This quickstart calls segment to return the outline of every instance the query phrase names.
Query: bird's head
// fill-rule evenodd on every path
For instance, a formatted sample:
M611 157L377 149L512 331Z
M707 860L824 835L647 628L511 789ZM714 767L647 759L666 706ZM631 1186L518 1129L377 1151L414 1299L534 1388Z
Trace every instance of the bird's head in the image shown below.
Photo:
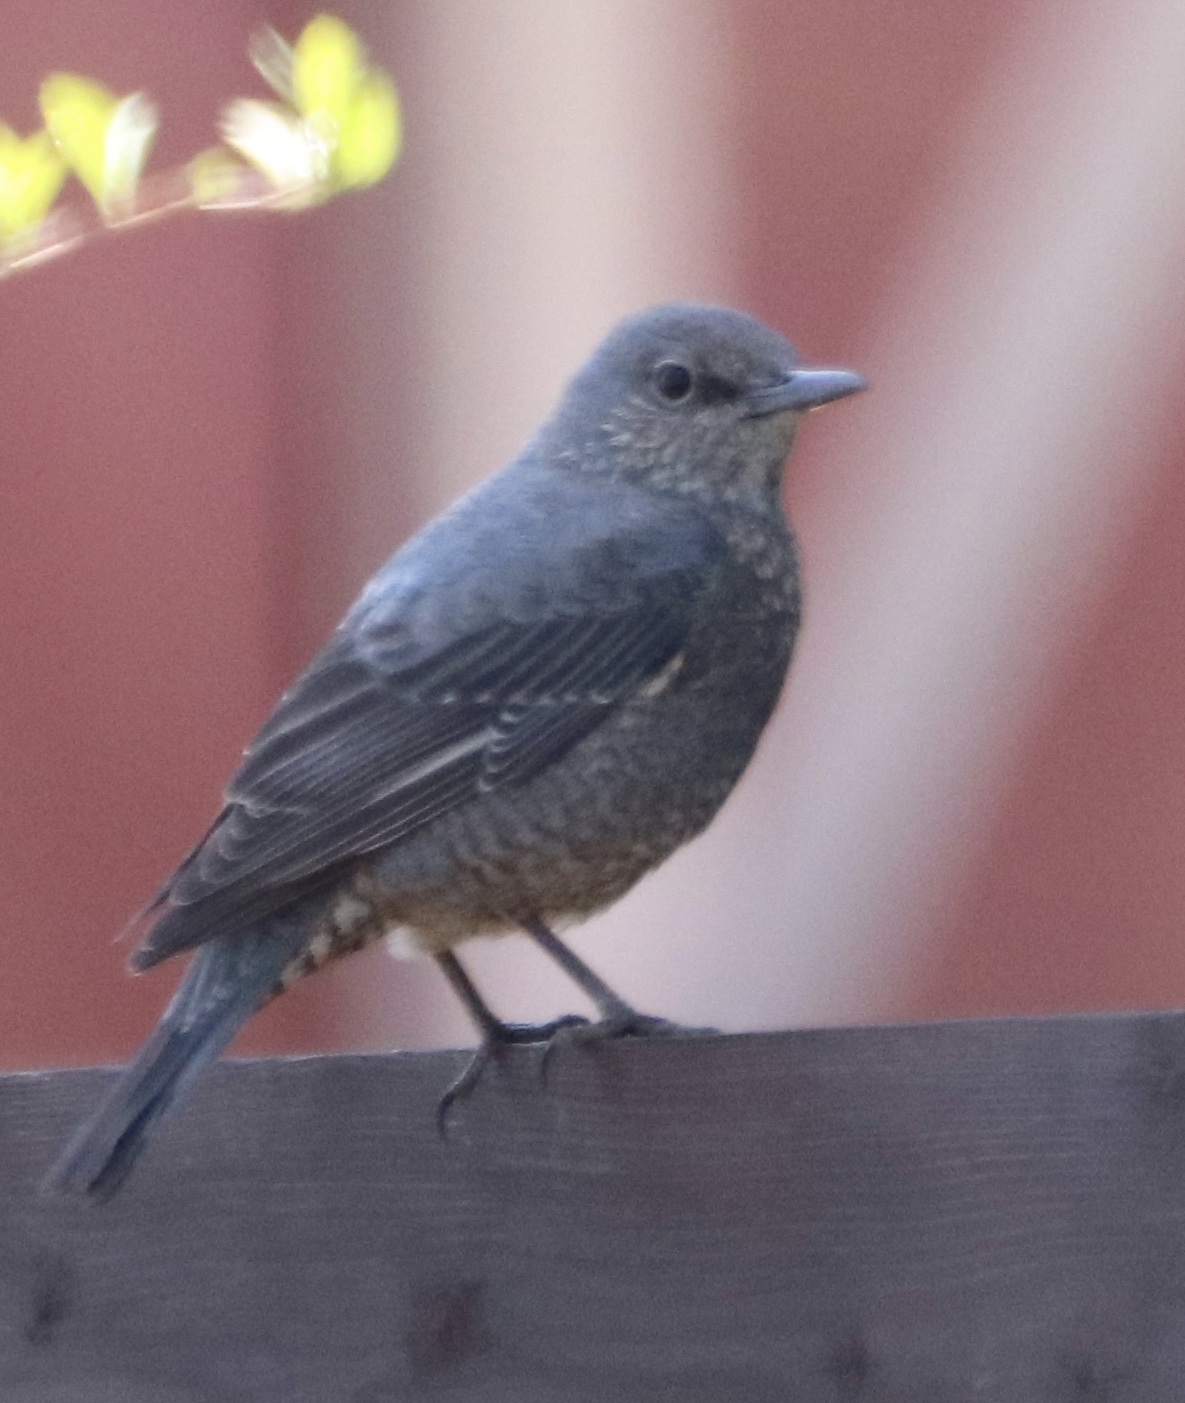
M578 469L612 473L657 489L693 495L777 499L782 470L800 418L808 411L864 388L865 381L850 371L804 368L786 339L745 314L727 309L672 303L630 317L616 327L572 379L552 419L544 427L536 444L551 460L567 463Z

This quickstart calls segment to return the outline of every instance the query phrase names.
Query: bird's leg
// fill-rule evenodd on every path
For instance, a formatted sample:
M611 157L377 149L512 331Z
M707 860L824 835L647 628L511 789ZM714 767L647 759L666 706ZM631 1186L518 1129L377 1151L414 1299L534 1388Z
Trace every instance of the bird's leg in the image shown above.
M584 1043L624 1037L645 1037L712 1033L714 1029L690 1028L662 1018L640 1013L624 1000L542 922L531 920L522 922L523 928L547 954L551 956L596 1005L600 1016L597 1022L563 1030L562 1041ZM549 1052L558 1040L553 1036L549 1041Z
M479 1046L456 1080L449 1086L438 1103L437 1114L438 1127L443 1135L446 1131L448 1114L454 1104L472 1092L492 1059L507 1046L532 1043L549 1043L560 1030L586 1024L588 1020L579 1015L566 1015L541 1025L508 1023L498 1018L485 1001L455 954L446 950L435 956L437 963L478 1027L481 1037Z
M574 1014L566 1015L542 1024L525 1024L505 1022L497 1017L486 1003L455 954L447 951L436 955L438 964L476 1023L484 1041L499 1046L545 1042L560 1028L589 1022L583 1016Z

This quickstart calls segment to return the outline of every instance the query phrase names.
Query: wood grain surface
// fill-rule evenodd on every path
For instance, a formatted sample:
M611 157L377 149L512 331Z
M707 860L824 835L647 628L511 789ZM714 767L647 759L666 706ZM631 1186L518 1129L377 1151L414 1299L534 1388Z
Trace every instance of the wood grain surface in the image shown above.
M6 1403L510 1403L844 1403L1027 1403L1031 1400L1181 1401L1185 1396L1185 1016L1152 1014L979 1022L706 1038L559 1051L543 1084L536 1049L517 1049L489 1073L442 1142L433 1121L436 1098L460 1065L461 1053L270 1060L219 1065L180 1115L162 1129L123 1195L106 1207L39 1197L35 1184L71 1126L100 1096L111 1072L97 1069L0 1077L0 1398Z

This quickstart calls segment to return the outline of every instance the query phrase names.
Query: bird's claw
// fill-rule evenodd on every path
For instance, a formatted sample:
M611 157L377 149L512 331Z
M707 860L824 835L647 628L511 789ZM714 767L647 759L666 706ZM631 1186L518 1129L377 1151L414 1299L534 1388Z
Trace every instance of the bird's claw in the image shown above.
M548 1040L543 1055L541 1070L545 1083L554 1053L560 1047L587 1047L614 1040L701 1036L715 1035L719 1030L714 1028L683 1025L668 1019L640 1013L628 1005L623 1005L611 1009L595 1022L584 1020L581 1025L558 1029Z
M568 1014L542 1024L526 1024L504 1023L499 1025L499 1031L490 1039L495 1050L502 1046L549 1043L560 1033L565 1030L589 1025L590 1020L582 1015Z
M438 1131L442 1138L447 1138L449 1115L454 1105L472 1094L488 1067L507 1047L543 1043L549 1048L559 1035L589 1024L589 1020L581 1015L568 1014L542 1024L500 1023L490 1028L459 1075L445 1091L438 1102L436 1115Z

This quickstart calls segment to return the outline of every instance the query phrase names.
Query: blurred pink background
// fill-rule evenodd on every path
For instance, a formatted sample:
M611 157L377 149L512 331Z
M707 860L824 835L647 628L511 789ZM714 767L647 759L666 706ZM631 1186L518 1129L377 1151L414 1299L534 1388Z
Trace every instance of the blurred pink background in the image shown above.
M130 979L113 937L207 824L241 747L373 568L420 522L514 451L596 339L624 312L674 296L739 304L784 330L808 359L860 368L874 391L810 420L788 473L787 500L807 561L809 619L782 708L753 768L713 830L574 939L603 974L644 1009L727 1028L1183 1004L1185 993L1185 425L1176 388L1185 367L1185 12L1167 0L1086 0L1071 10L1053 0L827 0L591 0L571 8L539 0L407 0L397 8L363 0L340 7L401 85L408 143L394 174L379 188L295 217L197 216L115 236L0 286L0 914L0 1064L14 1067L125 1059L162 1007L175 972ZM247 36L266 21L294 35L311 11L252 3L48 2L8 19L0 64L0 115L29 130L40 77L62 67L156 96L165 115L153 163L179 162L209 142L220 105L260 86L245 57ZM472 1040L436 973L371 950L298 988L253 1021L237 1051L413 1046ZM573 992L520 941L475 950L477 971L507 1015L534 1016L579 1006Z

